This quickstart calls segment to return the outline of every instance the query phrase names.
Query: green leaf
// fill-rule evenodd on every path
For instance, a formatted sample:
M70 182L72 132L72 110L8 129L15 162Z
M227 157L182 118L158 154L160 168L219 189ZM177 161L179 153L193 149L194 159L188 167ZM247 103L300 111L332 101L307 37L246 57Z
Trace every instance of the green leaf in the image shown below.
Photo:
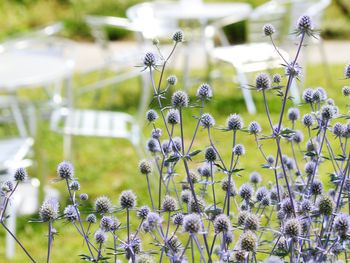
M180 157L176 155L172 155L167 159L164 161L169 163L170 162L175 162L179 160L180 158Z
M202 151L200 150L194 150L196 151L191 151L193 152L189 153L189 156L193 157L194 156L200 153Z

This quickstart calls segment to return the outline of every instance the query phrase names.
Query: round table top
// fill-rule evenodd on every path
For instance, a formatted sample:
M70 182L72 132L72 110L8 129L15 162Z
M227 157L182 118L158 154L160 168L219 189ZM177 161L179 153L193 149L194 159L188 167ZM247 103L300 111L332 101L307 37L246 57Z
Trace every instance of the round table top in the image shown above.
M252 9L250 5L246 3L190 3L186 4L180 1L178 2L169 2L149 3L139 4L139 8L145 7L149 13L149 9L149 8L153 8L153 14L155 18L167 19L186 20L213 20L222 18L230 16L236 16L242 19L246 17L250 14ZM141 14L141 9L137 12ZM131 7L131 9L137 7L135 6Z
M18 88L29 86L38 86L50 83L67 77L72 74L74 66L74 62L59 56L52 55L48 53L23 51L7 51L9 52L0 53L0 89L14 90Z

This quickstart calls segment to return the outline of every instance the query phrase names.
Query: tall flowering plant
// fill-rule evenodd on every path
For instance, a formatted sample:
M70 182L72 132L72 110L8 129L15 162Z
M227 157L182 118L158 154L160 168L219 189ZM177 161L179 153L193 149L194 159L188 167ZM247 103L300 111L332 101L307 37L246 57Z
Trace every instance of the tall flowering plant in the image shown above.
M139 171L145 178L148 187L149 205L137 206L135 193L130 190L123 191L115 207L106 195L95 199L93 212L84 217L80 211L89 197L84 192L78 196L80 185L74 176L73 166L65 161L58 166L58 176L66 184L69 195L70 204L60 213L57 201L51 200L45 201L39 211L40 221L48 223L48 245L47 262L50 262L50 253L56 231L53 226L57 220L64 219L72 224L84 241L87 253L81 255L82 259L94 262L115 262L126 259L132 262L256 262L264 260L271 262L331 262L341 259L348 260L350 220L350 175L350 153L347 140L350 136L350 123L336 122L349 117L342 113L323 88L305 89L303 96L303 106L311 111L302 117L298 108L286 108L292 82L301 75L302 69L297 62L306 38L315 35L309 16L302 16L297 23L296 32L299 42L294 58L288 62L284 57L285 78L277 74L271 77L265 73L257 74L254 89L262 94L269 130L263 131L259 123L253 120L246 127L240 115L230 114L222 131L229 135L230 143L225 145L230 151L230 156L226 161L211 132L216 126L215 118L204 109L214 95L211 86L205 83L199 86L196 95L196 103L191 103L186 92L179 90L172 93L169 105L165 101L171 87L176 87L177 77L169 76L165 81L165 67L179 44L183 41L184 35L180 30L173 35L174 46L168 56L147 53L144 57L143 66L149 73L153 89L154 108L147 111L146 118L152 128L151 136L146 145L150 155L139 163ZM245 153L245 146L239 142L238 133L252 136L264 161L262 165L271 176L273 183L264 187L260 173L253 172L245 182L238 187L236 177L241 172L240 159ZM9 201L18 183L26 177L25 171L21 169L15 173L15 186L12 181L5 182L2 188L3 202L0 221L7 231L4 215ZM194 129L190 138L185 140L184 114L194 105L198 110L198 115L194 119ZM268 97L274 92L282 98L281 109L277 119L270 115ZM197 149L196 141L199 128L206 130L208 147ZM276 50L280 54L273 41L274 27L269 24L264 26L263 33L270 39ZM323 169L328 163L334 170L326 181ZM17 238L13 236L31 261L36 262ZM266 143L276 145L272 153L263 148ZM343 96L350 97L350 87L343 87ZM346 79L350 78L350 65L347 65L344 74ZM204 160L194 171L194 159ZM157 179L157 188L151 185L155 174ZM333 185L329 191L325 192L325 183ZM157 69L159 73L158 82L155 77ZM143 250L142 244L150 242ZM301 144L306 140L306 148ZM130 224L138 220L137 225ZM303 126L303 131L296 129Z

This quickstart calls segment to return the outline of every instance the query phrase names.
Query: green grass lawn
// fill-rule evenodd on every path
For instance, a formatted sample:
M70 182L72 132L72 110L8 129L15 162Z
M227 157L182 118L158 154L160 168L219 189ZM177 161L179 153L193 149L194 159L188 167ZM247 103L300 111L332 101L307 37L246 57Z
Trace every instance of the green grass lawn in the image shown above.
M0 39L2 40L11 35L25 32L31 29L45 25L59 20L64 22L66 27L64 34L74 39L81 40L91 39L88 27L83 21L83 17L88 14L103 15L120 16L125 17L125 10L136 3L145 2L141 0L101 0L97 1L79 0L4 0L0 2L0 15L2 18L0 21ZM343 39L350 37L350 17L336 2L343 3L349 11L349 5L347 0L332 1L332 3L325 13L325 18L323 24L317 26L322 28L323 37ZM245 2L250 4L255 8L268 0L208 0L204 2ZM121 38L126 36L128 32L117 30L109 30L111 39Z
M74 160L76 175L82 186L81 192L87 192L89 196L88 204L83 210L88 214L95 198L100 195L108 195L116 206L118 202L118 197L121 191L129 188L133 189L138 196L138 205L151 204L148 200L146 180L138 172L138 166L139 158L135 150L128 141L114 139L74 137ZM231 113L241 113L246 126L253 120L257 120L262 126L264 130L268 130L268 123L264 113L264 108L260 92L253 95L258 109L258 114L254 115L247 114L241 92L235 84L225 82L221 79L213 81L214 98L207 105L205 111L211 113L216 119L217 127L224 126L227 116ZM61 196L61 212L67 202L67 193L62 182L54 182L56 166L62 159L62 136L50 131L48 122L44 121L39 123L38 133L35 148L37 164L36 169L30 169L31 176L46 179L48 185L60 190ZM117 92L113 93L114 87L102 90L99 101L93 101L91 95L84 96L78 103L85 107L93 104L95 108L116 110L122 109L135 114L139 96L139 88L137 80L131 80L120 85ZM54 240L52 252L52 262L79 262L78 255L86 252L83 242L71 225L62 220L55 223L55 227L59 233ZM38 262L44 262L46 258L47 234L47 224L27 223L29 219L38 218L37 214L27 217L19 218L17 229L19 238ZM329 96L335 99L342 112L345 113L347 101L341 94L341 87L347 83L342 78L344 65L332 65L333 86L328 86L324 77L323 66L310 66L306 81L306 87L316 87L321 86L325 88ZM247 179L252 171L258 171L262 174L264 185L273 180L273 175L271 171L262 169L263 158L259 154L252 136L242 133L238 133L238 143L244 144L246 148L246 155L242 157L239 166L246 169L235 180L238 186ZM231 136L227 133L215 129L213 137L224 158L228 160L230 153ZM194 108L186 110L184 122L185 137L187 145L194 129L193 115L198 115L198 109ZM16 255L13 261L4 260L4 231L0 227L0 262L28 262L20 248L16 246ZM274 121L277 122L281 102L279 98L270 94L270 107ZM209 143L204 131L200 130L193 149L204 149ZM275 154L274 144L266 141L263 147L268 154ZM198 154L191 163L191 169L195 169L203 159L203 154ZM325 167L322 171L322 178L327 182L327 175L331 167ZM146 126L143 130L145 138L149 137L151 130L151 126ZM200 81L190 89L190 94L193 98ZM183 170L178 170L179 175L178 182L183 179ZM302 114L309 110L305 105L301 110ZM283 147L290 153L287 142ZM120 214L119 218L124 221L125 214ZM224 175L218 174L217 180L221 180ZM27 92L23 92L23 96L31 96ZM196 75L201 76L202 72L195 72ZM154 174L153 183L158 179ZM143 247L147 249L148 245L144 243ZM224 72L232 73L229 69ZM136 227L137 221L132 225ZM121 235L125 235L122 230Z

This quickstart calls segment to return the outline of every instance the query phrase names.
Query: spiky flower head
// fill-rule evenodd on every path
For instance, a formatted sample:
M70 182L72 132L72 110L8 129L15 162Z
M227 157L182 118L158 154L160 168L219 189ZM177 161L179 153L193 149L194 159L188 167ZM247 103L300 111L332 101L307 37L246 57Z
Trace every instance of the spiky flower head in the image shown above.
M196 94L199 99L202 100L210 99L211 98L213 94L212 93L212 89L210 85L206 83L202 83L204 84L201 84L197 90L197 94Z
M236 144L233 149L233 153L238 156L241 156L245 154L245 147L241 144Z
M39 212L40 219L44 222L53 221L56 219L57 219L59 212L59 204L56 199L52 198L49 199L43 202L42 206L40 207Z
M174 33L172 37L172 40L177 43L179 42L183 42L184 38L184 34L183 31L179 30L175 32Z
M322 195L318 200L317 204L318 210L322 215L330 215L333 213L334 207L335 206L333 201L332 198L326 195Z
M198 183L200 180L200 179L199 175L195 172L191 171L189 174L189 180L194 184Z
M81 195L79 196L81 201L87 201L89 197L87 193L81 193L83 194L79 194Z
M256 172L252 172L250 175L250 182L254 184L259 184L261 181L262 180L261 177L260 173Z
M244 224L245 229L251 230L254 231L258 230L260 226L260 219L257 215L250 213L249 213L246 218Z
M93 224L97 222L97 219L95 215L94 214L90 214L86 217L86 221L90 223L91 224Z
M321 113L322 119L327 121L333 118L334 114L334 107L329 105L324 105L321 109Z
M189 204L189 211L193 213L202 213L200 212L204 211L205 205L205 201L201 198L198 196L196 197L197 201L197 203L194 197L191 197Z
M147 150L152 153L155 153L160 151L160 149L159 144L157 140L153 138L152 138L148 140L147 143Z
M281 203L281 209L284 213L285 215L290 216L294 213L293 206L292 202L288 196L287 198L283 199Z
M234 255L234 259L236 263L237 262L241 263L246 262L246 259L248 255L248 252L247 252L243 250L238 250L240 251L236 251Z
M164 212L172 212L176 210L177 210L177 202L175 198L168 195L167 194L164 198L162 205L162 208Z
M131 259L133 255L136 255L140 253L141 251L141 240L138 238L132 238L128 244L124 246L125 254L126 259Z
M299 237L301 234L301 225L299 220L295 218L292 218L287 220L283 228L283 232L286 236L294 239Z
M300 76L302 73L302 69L300 65L296 62L297 63L292 62L288 64L285 67L285 73L287 76L291 76L296 78Z
M251 198L253 194L253 188L250 183L246 183L242 185L241 186L239 190L239 195L240 195L242 199L247 200L251 199Z
M147 206L143 206L138 209L137 210L137 217L141 219L146 219L150 211L150 208Z
M162 136L162 129L158 128L154 128L151 133L151 136L152 138L157 140L158 139Z
M159 39L157 38L153 38L152 40L152 44L156 46L159 44Z
M64 211L64 215L67 220L71 222L77 221L79 217L78 216L76 209L73 205L67 205L69 206L65 207Z
M338 235L343 236L344 236L349 232L350 226L350 220L349 215L344 214L340 214L336 216L334 220L333 227L334 231L338 233Z
M273 187L270 191L270 195L269 196L272 201L278 201L278 194L277 187Z
M264 199L263 198L268 196L269 194L269 192L265 186L263 186L259 188L256 191L256 199L259 203L260 202Z
M170 125L175 125L179 123L180 122L180 118L179 111L176 109L170 109L167 114L167 123L172 124Z
M167 80L168 84L172 86L176 85L177 81L177 77L174 75L172 75L168 77Z
M147 52L144 57L143 62L144 66L147 68L151 68L156 66L157 60L155 54L151 52Z
M271 86L271 81L269 75L265 73L261 73L256 76L256 89L261 90L265 90L270 88Z
M176 213L173 217L173 221L174 225L179 226L183 224L184 216L182 213Z
M229 188L229 179L230 178L226 177L221 181L221 187L223 191L228 192ZM235 185L232 179L231 178L230 185L230 196L233 197L237 195L237 191L235 187Z
M97 244L101 244L105 243L107 239L107 235L103 230L99 229L95 232L94 237L95 241Z
M14 180L18 182L22 182L26 180L28 176L26 169L21 167L21 168L16 169L14 175Z
M275 34L275 27L274 29L273 25L269 24L265 24L263 27L263 31L265 36L271 36L274 32Z
M298 130L297 130L293 133L295 134L292 134L291 140L296 143L300 143L304 140L304 136L302 132Z
M153 109L151 109L147 111L146 114L146 118L148 122L153 122L157 120L158 118L158 113Z
M344 74L345 78L350 78L350 63L346 66L345 66L344 70Z
M279 74L274 74L272 78L274 83L279 84L281 82L282 78L283 77Z
M215 149L212 147L208 147L207 149L206 147L205 154L205 160L208 162L213 162L217 159L217 155Z
M267 161L269 165L273 165L275 161L275 160L274 156L270 155L267 157Z
M190 201L191 197L191 191L186 189L187 190L183 190L181 193L181 198L182 202L186 203L187 205Z
M308 15L304 15L300 17L297 22L297 30L298 34L302 34L304 33L310 35L312 33L313 27L311 19Z
M255 251L257 246L257 239L256 235L252 232L251 231L247 231L243 233L240 238L240 245L241 249L246 251L251 252Z
M338 122L334 124L332 128L332 132L336 137L340 137L344 134L345 130L344 132L344 126L340 123Z
M205 113L201 116L200 121L200 125L205 128L210 128L214 126L215 124L215 120L212 116L212 115L208 113Z
M261 131L262 130L260 124L258 122L254 121L252 121L248 126L248 132L251 134L259 134Z
M201 229L201 219L199 215L194 213L193 213L185 216L183 222L183 228L185 232L188 232L193 234L198 233Z
M305 173L310 176L311 175L313 175L315 173L316 165L314 161L311 161L305 164Z
M251 212L245 211L240 211L240 212L237 219L237 224L241 226L245 224L245 221L247 217L250 213Z
M315 89L317 90L316 91L320 94L320 101L326 101L327 97L327 93L324 88L320 87L319 87Z
M312 209L312 203L307 199L305 199L305 201L304 199L300 205L300 213L306 215L310 213Z
M74 176L74 170L73 166L70 162L64 161L60 163L57 168L57 173L60 178L64 180L72 180Z
M158 213L153 212L149 212L147 216L147 222L149 226L151 229L157 226L162 223L162 218L160 217Z
M299 119L300 115L299 109L297 108L289 108L288 113L288 119L292 121L295 121Z
M119 197L119 202L120 206L124 209L131 209L135 207L136 203L136 196L133 191L129 190L126 190L121 193Z
M243 121L240 115L236 114L230 114L230 115L227 120L227 129L230 130L236 131L242 129L243 127Z
M174 92L171 99L172 103L172 106L175 108L180 108L187 107L189 102L189 99L187 93L183 91L179 90L179 91Z
M182 246L181 242L180 241L177 236L173 235L167 242L168 247L172 252L173 253L175 254L179 252Z
M212 172L211 173L212 168L210 167L211 166L206 164L198 168L198 173L202 176L207 178L211 176Z
M322 182L318 180L314 180L312 184L311 185L311 194L314 195L318 195L322 194L323 190L323 186Z
M14 188L13 182L11 181L5 181L1 186L1 191L5 193L12 192Z
M111 230L113 226L114 222L115 221L111 218L113 217L108 216L104 216L101 218L100 225L100 229L106 232L112 231Z
M152 172L152 168L151 163L147 160L143 159L145 160L141 160L139 164L139 170L141 173L142 174L146 174L146 175L151 173Z
M110 212L112 208L112 204L109 198L105 196L99 196L95 201L95 209L96 213L103 214L109 213Z
M310 88L305 89L303 92L303 96L302 94L303 100L307 103L313 103L313 93L314 91Z
M80 183L77 181L76 180L72 181L69 185L69 188L73 191L79 191L80 189Z
M309 151L315 151L315 152L319 149L319 145L317 141L315 139L313 140L311 139L307 142L306 146L306 150Z
M230 220L228 216L224 214L221 214L217 216L214 221L214 230L216 234L223 232L228 232L231 228L231 224Z
M303 117L302 121L303 125L307 127L311 127L313 124L314 123L314 119L312 115L310 114L305 114Z

